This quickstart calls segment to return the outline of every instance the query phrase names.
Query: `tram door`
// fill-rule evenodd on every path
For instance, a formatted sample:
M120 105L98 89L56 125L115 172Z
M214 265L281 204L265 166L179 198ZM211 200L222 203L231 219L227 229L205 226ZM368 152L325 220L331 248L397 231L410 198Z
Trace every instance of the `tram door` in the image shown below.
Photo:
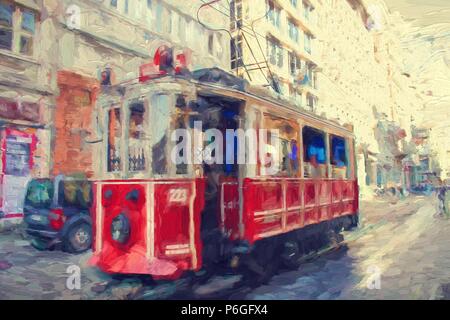
M226 236L222 227L221 206L221 187L224 181L237 181L239 175L238 170L239 167L236 160L238 147L236 138L227 138L227 130L235 130L239 128L240 114L240 102L227 99L220 97L200 97L198 101L198 105L201 110L203 130L205 135L205 148L203 166L204 175L206 179L205 206L202 216L202 224L201 229L203 244L203 259L205 266L219 262L223 250L224 240ZM234 157L233 161L227 160L227 153L233 150ZM219 132L221 141L216 141ZM221 156L217 152L222 152Z

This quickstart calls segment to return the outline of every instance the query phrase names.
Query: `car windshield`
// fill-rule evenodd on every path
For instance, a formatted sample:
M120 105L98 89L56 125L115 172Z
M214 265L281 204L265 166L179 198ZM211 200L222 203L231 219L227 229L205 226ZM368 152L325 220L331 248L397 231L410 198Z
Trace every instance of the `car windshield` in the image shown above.
M53 184L50 179L35 179L30 182L28 188L25 201L25 205L26 205L38 208L47 208L51 205L53 198L54 191Z

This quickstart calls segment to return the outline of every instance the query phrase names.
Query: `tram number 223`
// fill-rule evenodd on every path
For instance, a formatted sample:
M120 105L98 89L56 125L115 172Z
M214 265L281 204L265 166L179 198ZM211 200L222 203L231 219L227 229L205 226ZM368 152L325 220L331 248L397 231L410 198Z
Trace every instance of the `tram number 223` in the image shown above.
M188 199L188 190L183 188L176 188L178 189L173 189L169 190L169 194L168 197L169 203L184 204L186 204Z

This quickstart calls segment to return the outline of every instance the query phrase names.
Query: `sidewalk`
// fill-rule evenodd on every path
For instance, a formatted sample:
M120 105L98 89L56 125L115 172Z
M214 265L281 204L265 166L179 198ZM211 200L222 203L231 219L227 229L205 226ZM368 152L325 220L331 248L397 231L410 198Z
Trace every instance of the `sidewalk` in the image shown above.
M421 196L411 195L402 200L394 200L389 197L374 198L370 200L364 200L360 201L360 212L361 216L360 219L363 226L365 226L379 223L382 221L394 221L399 219L408 217L411 213L411 210L418 209L423 205L423 201L427 199L434 204L436 200L434 196L426 197L428 196Z

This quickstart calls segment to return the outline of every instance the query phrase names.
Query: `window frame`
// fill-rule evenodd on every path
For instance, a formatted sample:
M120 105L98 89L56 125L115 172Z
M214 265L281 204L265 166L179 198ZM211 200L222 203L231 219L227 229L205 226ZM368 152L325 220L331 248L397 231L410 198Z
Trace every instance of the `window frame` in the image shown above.
M230 59L231 69L234 70L244 66L243 51L242 53L243 47L243 39L242 35L236 35L238 36L232 38L230 42L230 48L231 52Z
M196 164L188 164L187 169L187 173L177 174L177 166L171 160L171 153L176 144L171 138L171 134L176 127L175 115L176 105L176 100L179 95L183 95L186 99L186 103L194 99L192 95L189 91L179 90L151 90L136 96L131 93L123 99L109 99L105 100L105 106L102 111L103 117L103 137L102 150L101 171L99 172L102 178L109 179L149 179L153 178L162 179L193 178L196 171ZM156 103L158 96L167 96L167 102L169 106L169 121L167 121L167 142L165 146L166 164L166 172L162 174L155 173L153 169L153 149L155 142L155 134L152 128L152 120L158 116L155 113L156 108L151 104ZM129 161L130 133L130 117L131 113L130 106L136 101L142 101L145 109L143 123L145 135L145 141L139 144L143 147L146 161L144 170L136 171L129 170L130 165ZM109 118L110 112L115 109L119 109L121 120L121 132L120 143L120 151L121 161L119 170L115 171L109 171ZM194 114L187 106L184 110L185 114ZM193 130L188 127L191 135L191 139L193 139Z
M299 43L300 31L298 26L292 18L288 18L287 20L288 22L288 30L289 38L296 43Z
M301 178L301 167L302 163L301 154L301 141L299 140L300 134L300 127L298 123L294 121L276 116L272 114L266 113L264 115L264 126L270 131L267 131L267 143L271 145L271 134L270 129L277 129L279 133L275 136L279 141L278 160L277 167L279 170L275 175L271 174L270 176L280 177L297 178ZM296 152L295 154L296 160L295 169L293 161L291 161L293 143L294 139L296 144ZM290 153L286 154L288 155L283 154L283 150L282 142L287 143ZM284 156L289 156L286 160L288 161L286 170L282 170L284 165L283 160ZM291 132L287 130L278 130L289 127ZM263 177L268 175L262 174ZM265 168L263 171L266 172Z
M349 153L350 155L349 143L348 139L342 136L329 133L329 145L330 149L329 153L330 159L329 161L331 169L331 178L341 180L349 180L351 172L350 164L350 160ZM344 154L345 158L344 165L340 166L335 163L335 156L334 139L338 139L344 142Z
M0 29L6 30L12 33L11 34L10 47L0 47L0 51L10 52L21 56L33 58L35 55L35 41L40 19L40 13L36 10L10 0L0 0L1 3L12 8L11 17L11 25L9 26L5 24L0 24ZM33 16L33 25L31 30L24 27L24 17L27 12ZM22 39L27 39L28 43L28 50L24 51L22 45L23 47Z
M316 127L309 125L304 125L302 128L302 139L303 157L302 157L304 177L306 179L327 179L329 175L328 170L329 156L327 142L327 132ZM306 141L305 134L305 130L309 130L314 133L322 137L323 143L324 161L322 162L317 161L317 165L315 167L309 158L308 153L308 148L310 144Z
M281 8L275 4L273 0L269 0L267 1L266 10L269 13L266 15L266 19L275 27L279 29L281 28Z
M243 11L243 7L242 0L233 0L231 1L230 2L230 31L232 32L242 27L243 25L243 14L242 16Z
M266 40L267 52L268 60L272 65L276 66L281 69L284 65L284 49L279 41L271 37L267 37Z

